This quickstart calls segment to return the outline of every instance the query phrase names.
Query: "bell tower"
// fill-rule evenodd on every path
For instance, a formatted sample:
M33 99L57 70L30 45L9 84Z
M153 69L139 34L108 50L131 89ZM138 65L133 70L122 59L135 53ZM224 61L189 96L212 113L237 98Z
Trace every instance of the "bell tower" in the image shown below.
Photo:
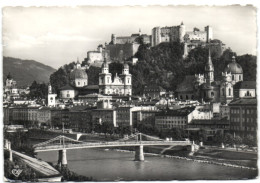
M56 100L57 94L52 93L52 88L50 83L48 86L48 106L53 107L55 107L56 103Z

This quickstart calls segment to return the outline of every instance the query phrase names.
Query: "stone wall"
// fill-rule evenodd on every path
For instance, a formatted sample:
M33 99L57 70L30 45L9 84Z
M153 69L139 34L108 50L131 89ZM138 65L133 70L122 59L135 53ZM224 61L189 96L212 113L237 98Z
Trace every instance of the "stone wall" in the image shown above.
M132 43L128 43L126 44L120 44L110 45L106 45L106 50L108 50L110 54L110 58L112 62L115 61L123 62L125 60L123 59L128 59L133 56L134 56L136 52L137 52L140 45L138 44Z

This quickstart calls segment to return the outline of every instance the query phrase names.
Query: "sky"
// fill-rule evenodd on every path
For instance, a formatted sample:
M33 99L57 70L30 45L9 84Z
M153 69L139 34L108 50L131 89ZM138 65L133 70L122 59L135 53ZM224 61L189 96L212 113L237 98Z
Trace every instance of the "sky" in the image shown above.
M2 28L3 38L3 55L23 59L35 60L57 69L63 65L77 60L77 56L81 62L87 55L87 51L95 50L99 44L109 43L111 38L112 32L118 36L129 36L133 33L137 33L140 28L143 34L151 34L152 27L161 26L174 26L178 25L183 21L187 31L191 31L195 27L203 30L205 26L210 25L213 29L213 39L219 39L239 55L246 54L251 54L256 55L256 48L257 42L256 35L257 31L256 20L256 9L251 6L147 6L149 7L134 6L110 7L106 6L81 6L77 7L3 7L3 14Z

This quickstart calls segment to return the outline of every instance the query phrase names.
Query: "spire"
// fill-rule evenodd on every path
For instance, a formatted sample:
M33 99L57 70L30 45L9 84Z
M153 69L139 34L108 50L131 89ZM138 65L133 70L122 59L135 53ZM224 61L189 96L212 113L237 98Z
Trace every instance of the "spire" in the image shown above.
M211 56L210 47L209 49L208 52L209 50L208 55L208 65L214 65L212 63Z
M104 63L108 62L106 60L106 53L104 56Z
M181 25L184 25L182 20Z
M141 28L139 28L139 35L141 35Z
M232 62L236 62L235 55L233 54L232 58Z
M79 62L79 58L77 56L77 64L81 64Z
M12 79L12 77L10 73L10 71L7 76L7 79Z

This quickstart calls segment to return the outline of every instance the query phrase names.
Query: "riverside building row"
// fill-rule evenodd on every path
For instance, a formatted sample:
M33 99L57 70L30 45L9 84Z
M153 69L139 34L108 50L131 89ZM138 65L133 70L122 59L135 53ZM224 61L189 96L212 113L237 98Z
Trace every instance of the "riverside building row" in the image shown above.
M169 105L164 109L159 110L160 105L150 105L146 106L136 105L119 105L117 106L109 101L99 101L95 107L85 106L75 106L67 109L44 107L30 107L26 106L4 107L4 124L19 124L27 127L34 126L41 127L39 126L56 127L61 128L63 125L76 131L91 132L95 126L97 124L101 125L105 123L115 127L128 127L137 128L140 124L144 125L148 125L159 130L165 130L175 128L181 128L190 131L199 131L203 130L210 134L209 136L214 136L218 131L229 132L239 135L245 135L250 134L254 136L256 135L257 125L257 103L256 98L245 98L232 101L229 105L226 105L217 107L211 104L202 104L171 109L171 105Z

